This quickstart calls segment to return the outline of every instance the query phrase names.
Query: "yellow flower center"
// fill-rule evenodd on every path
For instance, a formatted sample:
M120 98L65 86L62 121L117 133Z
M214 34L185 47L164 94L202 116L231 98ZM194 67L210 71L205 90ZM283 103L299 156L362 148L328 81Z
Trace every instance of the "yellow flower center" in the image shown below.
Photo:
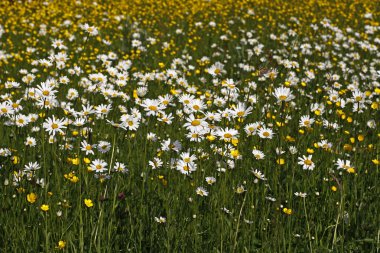
M157 111L158 107L157 109L157 106L152 105L148 107L149 109L153 111Z
M232 136L233 135L229 133L225 133L224 136L224 138L231 138Z
M200 120L196 119L192 121L191 124L193 126L199 126L201 124Z
M59 127L58 124L54 123L51 125L52 129L57 129Z
M246 114L245 113L244 111L240 111L236 114L240 117L242 117Z
M304 159L304 164L309 166L312 165L312 161L308 159L306 159L305 161Z

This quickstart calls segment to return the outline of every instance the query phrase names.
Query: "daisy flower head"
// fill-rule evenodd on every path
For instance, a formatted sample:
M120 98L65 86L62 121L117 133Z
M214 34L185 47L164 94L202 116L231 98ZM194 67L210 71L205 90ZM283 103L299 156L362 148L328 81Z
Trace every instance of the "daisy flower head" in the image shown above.
M218 62L217 62L211 66L211 67L207 69L207 72L213 76L213 77L220 76L224 71L224 65L222 63Z
M272 139L272 138L274 134L272 130L272 129L265 127L263 127L259 129L258 132L259 137L263 139Z
M116 162L113 168L114 172L119 172L124 174L128 172L128 169L127 169L125 164L118 162Z
M291 88L285 87L278 87L280 88L276 88L274 92L274 95L278 102L288 102L295 98L290 89Z
M302 166L304 170L313 170L315 167L315 165L313 161L312 160L312 155L308 155L307 158L304 154L302 157L298 157L298 164Z
M233 109L233 114L235 117L244 118L250 114L251 114L253 108L251 106L247 107L245 104L241 103L239 103L238 106Z
M303 116L302 116L299 122L299 126L302 127L310 128L314 122L314 118L310 118L310 116L309 115L305 115Z
M204 119L200 118L196 118L193 114L189 114L191 115L187 118L186 117L187 122L184 125L185 128L191 131L193 130L196 131L202 130L208 127L208 124Z
M188 163L181 160L177 163L177 164L176 168L183 174L187 175L190 174L197 169L197 165L196 164L192 162L188 162Z
M91 26L87 23L83 24L85 25L81 25L81 28L91 36L95 36L98 35L98 30L95 26Z
M254 122L256 123L251 123L246 125L244 128L245 131L248 136L255 135L256 135L258 131L261 127L262 124L259 122Z
M211 185L215 183L216 181L217 180L213 177L206 177L205 179L207 183L207 184Z
M149 166L151 166L152 169L157 169L161 167L162 167L163 163L161 159L157 157L156 157L154 158L153 159L153 160L148 162Z
M111 148L111 143L110 143L106 141L99 141L99 142L96 146L98 150L102 153L107 153Z
M197 187L196 192L197 195L199 195L203 197L208 196L209 192L203 187Z
M140 119L131 115L127 114L125 114L120 117L121 122L120 127L126 130L130 130L135 131L139 128L140 124Z
M252 172L253 174L256 178L257 179L266 181L264 180L268 180L265 178L265 176L262 172L257 169L253 170L252 168Z
M28 136L26 139L27 140L23 143L27 146L32 147L36 146L36 139L33 137Z
M167 106L162 105L159 100L151 99L147 99L143 101L142 105L147 113L146 115L149 116L155 116L163 110Z
M57 133L64 134L63 130L61 130L67 127L65 126L66 120L64 119L56 119L54 115L50 118L47 118L43 124L43 128L45 128L45 130L49 132L49 134L54 136Z
M257 160L259 160L264 159L265 155L262 151L255 149L251 151L253 152L252 153Z
M102 173L106 171L107 169L107 164L104 160L98 159L94 159L96 160L93 160L90 166L90 168L91 170L96 172L97 173Z
M231 141L233 139L238 137L238 133L240 133L235 129L231 129L227 127L228 128L222 129L217 130L215 134L222 140L226 141L227 142Z
M41 168L39 164L37 163L39 162L29 162L29 163L25 165L24 170L27 171L35 171Z
M349 171L347 170L352 170L353 168L352 164L351 166L351 161L342 159L338 159L335 165L337 165L338 170L339 169L343 169Z
M90 155L88 154L94 155L93 147L94 146L88 143L86 142L88 141L84 140L81 143L81 151L84 151L86 155Z

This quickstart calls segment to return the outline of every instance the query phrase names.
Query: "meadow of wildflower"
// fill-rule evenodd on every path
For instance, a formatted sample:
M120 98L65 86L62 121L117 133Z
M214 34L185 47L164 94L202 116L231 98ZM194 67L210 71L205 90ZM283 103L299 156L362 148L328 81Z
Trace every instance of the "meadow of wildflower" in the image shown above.
M376 0L128 0L48 0L10 1L2 0L0 7L0 252L380 252L379 154L380 142L380 3Z

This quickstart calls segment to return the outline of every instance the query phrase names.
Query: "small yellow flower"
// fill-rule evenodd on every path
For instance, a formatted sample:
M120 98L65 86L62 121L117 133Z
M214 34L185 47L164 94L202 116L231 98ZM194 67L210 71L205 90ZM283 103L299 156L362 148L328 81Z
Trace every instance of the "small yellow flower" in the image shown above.
M337 187L336 186L332 186L331 189L332 191L336 192L337 191Z
M213 135L208 135L207 138L209 141L214 141L216 137Z
M33 193L27 194L27 201L30 203L35 203L35 202L37 199L37 195L36 194L32 192Z
M91 160L90 159L85 157L86 158L83 158L84 163L86 164L90 164L91 162Z
M353 148L352 145L348 144L344 144L343 150L344 149L346 151L352 151Z
M49 210L49 206L50 205L45 204L41 205L40 209L45 212L47 212Z
M71 161L73 165L79 165L80 160L78 159L80 158L73 158L75 159L71 159L73 160Z
M358 138L358 141L362 142L364 139L364 135L360 134L359 134L357 138Z
M62 240L61 239L58 243L58 244L57 248L60 249L61 249L65 248L66 244L66 242Z
M233 138L231 141L232 144L236 147L239 142L239 139Z
M71 182L76 183L80 180L79 179L77 176L73 176L70 180Z
M18 156L13 156L12 159L11 158L13 164L17 164L21 161L20 160Z
M314 150L310 148L308 148L307 151L307 153L312 154L314 153Z
M292 209L285 208L284 207L282 211L286 214L289 215L293 214L292 213Z
M285 159L281 158L280 158L276 160L276 163L280 165L284 165L285 163Z
M233 150L232 149L230 153L231 155L232 156L235 158L237 158L240 154L238 150L234 149Z
M84 203L86 206L90 208L91 207L93 207L93 203L91 199L84 199Z

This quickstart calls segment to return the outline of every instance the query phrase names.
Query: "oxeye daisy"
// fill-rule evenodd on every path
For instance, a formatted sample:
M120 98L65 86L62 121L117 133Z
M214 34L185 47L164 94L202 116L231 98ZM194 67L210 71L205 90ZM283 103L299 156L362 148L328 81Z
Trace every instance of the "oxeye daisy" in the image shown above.
M351 166L351 161L349 160L338 159L335 165L337 165L337 168L340 169L349 170L353 168L352 164Z
M128 169L127 169L125 164L119 162L115 162L115 164L113 168L113 171L123 173L127 173L128 171Z
M302 157L298 157L298 164L302 166L304 170L313 170L315 166L314 162L312 160L312 155L308 155L307 158L304 154Z
M89 144L86 140L85 140L81 142L81 150L85 152L86 156L87 155L91 154L94 155L94 151L93 150L94 146Z
M45 130L49 132L49 134L54 136L57 133L64 134L63 130L62 129L66 128L65 123L65 119L56 119L54 115L50 118L47 118L43 124L43 128L45 128Z
M23 143L27 146L32 147L36 146L36 139L33 137L28 136L26 139L27 140Z
M162 104L161 104L159 100L148 99L144 100L144 101L142 105L147 113L145 114L148 116L155 116L164 109L165 109L165 106Z
M187 175L191 173L197 169L197 165L195 163L191 162L185 162L181 160L177 163L177 164L176 168L183 174Z
M104 160L98 159L94 159L96 160L93 160L90 166L90 168L91 170L96 172L97 173L102 173L106 171L107 171L107 164Z
M260 171L256 169L254 170L252 170L253 175L258 179L262 180L266 180L265 175Z
M162 167L163 163L161 159L156 157L153 160L148 162L148 163L152 168L153 169L157 169L161 167Z
M7 101L0 103L0 116L13 114L14 112L14 110L10 103Z
M245 131L248 136L252 135L256 135L258 130L259 130L259 127L260 129L262 124L259 122L254 122L256 123L251 123L246 125L244 128Z
M301 127L305 127L310 128L311 126L314 122L314 118L310 118L310 116L309 115L305 115L303 116L302 116L299 122L299 126Z
M111 143L110 143L106 141L99 141L99 142L96 146L98 150L102 153L104 153L108 152L111 148Z
M219 139L226 141L230 141L234 138L237 138L239 133L236 129L224 128L226 129L221 129L217 130L215 134L221 138Z
M272 130L272 129L264 127L263 127L259 129L258 132L259 137L265 139L272 139L272 138L274 134Z
M140 119L131 115L125 114L126 115L122 115L120 119L121 122L120 127L124 129L129 130L135 131L139 128L140 124Z
M265 159L264 158L265 156L263 152L259 150L254 149L253 151L252 149L252 153L257 160Z
M208 196L209 193L208 192L204 187L198 187L196 190L196 194L202 196L202 197L207 196Z
M294 97L294 95L292 95L290 88L284 87L278 87L280 88L276 88L274 92L274 96L275 96L278 102L287 102L291 101Z
M241 103L239 103L237 107L233 109L233 113L235 117L244 118L248 115L251 114L253 108L251 106L247 107L245 104Z
M202 118L197 118L192 114L186 119L187 121L184 125L185 128L191 131L191 130L195 131L202 130L208 127L208 123Z
M216 181L217 180L213 177L206 177L205 179L207 183L207 184L211 185L215 183Z
M29 163L25 165L24 170L27 171L33 171L37 170L41 168L39 164L37 163L39 162L29 162Z

